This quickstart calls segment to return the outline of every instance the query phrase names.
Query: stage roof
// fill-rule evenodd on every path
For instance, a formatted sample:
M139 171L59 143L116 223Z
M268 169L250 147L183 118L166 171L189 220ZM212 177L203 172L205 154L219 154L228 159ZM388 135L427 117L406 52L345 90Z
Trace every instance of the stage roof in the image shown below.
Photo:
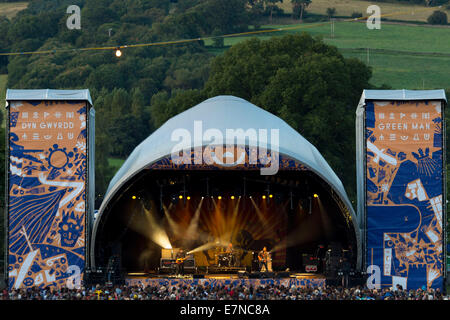
M6 97L6 101L10 101L37 100L42 101L40 100L56 101L61 100L66 101L81 100L85 100L89 102L91 106L93 105L89 90L88 89L76 90L65 90L43 89L7 89Z
M365 89L361 97L361 101L370 100L389 100L400 101L423 100L443 100L447 101L444 89L432 90L404 90L406 89L398 90L369 90Z
M105 196L105 202L128 180L148 165L171 154L174 147L178 142L171 141L171 135L174 130L181 128L194 132L194 121L200 120L203 124L203 132L210 128L219 129L225 137L226 129L267 129L270 134L270 129L279 129L279 152L297 160L308 167L324 179L343 197L348 201L347 196L341 181L333 171L317 149L284 121L272 114L243 99L232 96L218 96L209 99L171 118L139 145L134 150L111 181ZM249 141L249 146L258 146L258 141ZM194 141L194 146L203 145L204 141ZM352 205L348 202L349 208Z

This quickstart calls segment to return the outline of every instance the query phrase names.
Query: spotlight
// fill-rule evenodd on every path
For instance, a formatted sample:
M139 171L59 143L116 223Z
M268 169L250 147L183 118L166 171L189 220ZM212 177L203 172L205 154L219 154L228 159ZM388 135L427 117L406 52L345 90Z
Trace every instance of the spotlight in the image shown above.
M136 198L135 194L134 196L133 194L132 199L135 200Z
M116 49L115 54L116 57L119 58L122 56L122 53L120 49Z
M220 196L218 196L218 199L221 200L223 198Z
M179 195L179 199L183 199L183 196L181 195Z
M262 199L266 199L266 196L264 195L263 194Z
M202 196L201 199L204 199L204 196Z
M192 198L189 196L187 196L187 200L190 200Z
M273 195L271 194L270 193L269 198L273 198Z
M234 200L236 198L233 196L231 196L231 199Z
M313 198L318 198L320 196L317 194L312 195L315 197Z

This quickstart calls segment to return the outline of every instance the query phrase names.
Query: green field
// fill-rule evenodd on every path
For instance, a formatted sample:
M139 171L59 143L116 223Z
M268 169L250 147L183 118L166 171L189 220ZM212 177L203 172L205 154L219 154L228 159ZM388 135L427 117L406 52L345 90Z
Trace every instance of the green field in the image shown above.
M368 15L367 9L370 5L375 4L379 6L381 10L381 15L391 20L414 21L426 22L428 17L436 8L428 8L421 5L416 5L401 3L386 3L374 1L350 0L313 0L306 10L311 13L314 14L326 15L327 8L336 8L336 16L350 17L352 13L357 12L362 13L364 17ZM292 6L290 0L284 0L281 4L277 5L287 13L292 13ZM446 12L450 17L450 10L443 8L441 10Z
M0 74L0 99L2 104L4 105L6 94L6 89L7 75L5 74Z
M108 161L109 165L113 168L115 174L118 171L124 162L126 160L122 159L114 158L109 158Z
M11 18L15 16L19 11L23 10L28 6L28 2L13 2L11 3L0 3L0 16L5 16L10 19Z
M415 56L395 53L387 53L369 52L369 57L367 57L367 50L346 51L342 54L347 57L354 57L366 62L369 60L368 64L373 68L373 74L371 82L376 85L387 84L391 85L395 89L445 89L450 87L449 74L450 76L450 56L444 57L432 57L420 55Z
M6 99L5 101L6 95L6 89L7 75L1 74L0 75L0 105L1 111L5 116L5 107ZM4 115L2 123L0 125L3 126L4 126L5 122L5 117Z
M433 27L422 25L406 25L382 23L381 30L368 30L366 24L361 22L334 22L334 34L331 34L331 23L321 23L290 25L265 25L264 29L295 28L288 31L282 31L271 33L264 33L256 36L261 39L268 39L275 36L299 32L307 32L314 36L322 37L325 42L339 48L344 56L359 58L373 68L373 77L371 82L375 85L387 84L396 89L417 89L450 88L450 41L446 40L450 38L450 28ZM225 38L224 44L228 47L249 38L249 36L242 36L238 37ZM211 48L213 53L219 54L220 50ZM213 41L206 41L206 45L211 45Z

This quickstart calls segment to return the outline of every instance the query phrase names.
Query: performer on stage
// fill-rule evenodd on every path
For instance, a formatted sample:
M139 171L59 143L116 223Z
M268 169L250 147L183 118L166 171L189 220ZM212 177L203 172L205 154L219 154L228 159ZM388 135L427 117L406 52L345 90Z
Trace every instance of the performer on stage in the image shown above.
M177 253L175 259L176 257L176 274L179 275L184 275L184 265L186 258L186 254L182 247Z
M268 271L268 267L267 262L268 262L269 254L267 251L267 249L264 245L263 250L262 250L259 252L258 257L260 269L261 272L262 270L262 268L265 267L265 271Z
M229 243L228 247L226 249L225 253L227 254L228 262L228 267L232 267L235 263L234 251L232 243Z

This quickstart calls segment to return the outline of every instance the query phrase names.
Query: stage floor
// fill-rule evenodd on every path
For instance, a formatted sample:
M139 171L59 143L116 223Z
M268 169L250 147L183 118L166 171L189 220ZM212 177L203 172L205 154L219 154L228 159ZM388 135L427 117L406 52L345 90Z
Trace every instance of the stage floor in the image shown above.
M164 275L137 273L128 273L125 279L126 284L130 286L161 286L172 287L196 285L210 286L223 285L240 285L258 287L268 285L278 285L286 287L315 287L324 286L326 281L325 276L317 274L299 273L291 273L287 276L283 273L284 278L274 273L263 273L254 273L244 277L240 277L236 274L213 274L195 275L186 275L183 277L179 277L168 275Z

